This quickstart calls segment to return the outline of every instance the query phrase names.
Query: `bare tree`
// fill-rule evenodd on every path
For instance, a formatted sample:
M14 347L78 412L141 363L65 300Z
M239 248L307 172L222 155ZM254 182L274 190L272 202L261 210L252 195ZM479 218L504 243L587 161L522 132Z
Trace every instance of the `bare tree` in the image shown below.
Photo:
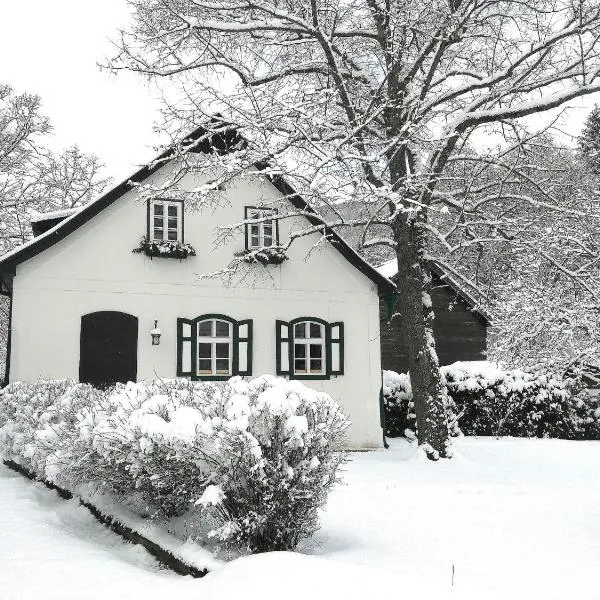
M37 213L79 206L87 202L103 190L109 180L101 175L102 164L95 156L83 154L75 145L57 154L48 149L46 142L52 127L42 112L40 97L26 93L17 94L8 85L0 84L0 255L31 239L30 218ZM5 362L9 306L8 298L0 295L0 378Z
M472 277L489 292L496 320L490 347L492 357L518 366L528 366L564 372L574 363L597 361L600 356L597 342L599 335L597 294L600 287L600 245L597 238L598 220L590 217L600 213L600 199L596 193L598 180L587 168L587 162L571 149L558 147L552 140L540 140L529 154L530 172L535 168L538 180L544 178L543 194L521 183L519 190L537 200L537 205L515 203L510 207L512 221L520 224L522 231L518 237L488 247L477 255L477 263L471 261ZM549 208L544 205L547 195L553 199Z
M439 372L432 327L430 249L436 245L451 254L520 234L522 227L505 232L502 210L484 211L483 206L493 201L541 202L527 192L517 199L513 186L487 187L471 177L455 178L462 165L478 165L505 171L505 178L515 181L531 175L509 159L531 139L517 125L517 120L556 108L573 99L600 90L599 57L600 4L595 0L396 0L130 0L135 19L116 41L118 52L109 65L114 69L128 69L179 84L179 93L165 106L166 125L197 123L218 110L247 141L231 153L211 155L202 165L190 160L187 167L213 174L210 182L187 197L197 207L218 201L218 188L228 179L260 164L266 177L285 176L313 208L328 215L325 221L314 220L292 237L360 227L363 247L388 246L396 254L399 266L398 293L410 361L419 439L431 458L448 455L447 394ZM499 137L498 150L479 157L469 147L476 132ZM350 220L336 208L349 200L362 209ZM213 121L212 135L225 129L223 121ZM281 211L282 220L306 211ZM174 173L170 186L176 190L179 173ZM553 199L546 197L540 201L551 207Z
M29 94L16 94L9 86L0 84L0 254L24 242L31 237L30 224L31 216L36 213L79 206L87 202L107 185L109 179L101 176L102 163L94 156L83 154L75 145L57 154L50 151L46 143L52 127L42 112L40 97Z

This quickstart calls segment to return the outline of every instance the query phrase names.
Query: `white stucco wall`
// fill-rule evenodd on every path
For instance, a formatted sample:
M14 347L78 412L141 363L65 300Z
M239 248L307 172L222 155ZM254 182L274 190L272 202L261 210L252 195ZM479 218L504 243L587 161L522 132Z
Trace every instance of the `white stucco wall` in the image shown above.
M290 260L279 266L253 266L238 283L228 286L218 279L199 279L199 275L226 267L235 251L244 250L243 234L237 235L228 245L214 246L216 225L242 221L244 205L260 205L280 197L274 186L258 178L248 177L226 188L226 202L217 209L185 213L185 241L193 244L198 256L182 260L148 258L131 252L146 232L146 204L137 200L135 191L129 192L62 241L18 266L14 280L11 381L45 378L78 378L81 315L100 310L114 310L133 314L139 318L138 380L176 376L176 317L194 318L204 313L222 313L237 319L254 319L253 375L275 372L275 320L311 316L345 322L345 374L322 381L310 381L306 384L329 393L340 402L350 417L349 446L357 448L378 447L381 443L378 396L381 383L379 336L379 306L376 286L329 244L321 244L314 250L315 237L306 237L293 244L288 254ZM159 347L151 345L150 332L156 319L163 333ZM283 241L300 223L280 222L280 237ZM199 181L189 174L181 186L198 186ZM152 178L159 181L165 174L159 170Z

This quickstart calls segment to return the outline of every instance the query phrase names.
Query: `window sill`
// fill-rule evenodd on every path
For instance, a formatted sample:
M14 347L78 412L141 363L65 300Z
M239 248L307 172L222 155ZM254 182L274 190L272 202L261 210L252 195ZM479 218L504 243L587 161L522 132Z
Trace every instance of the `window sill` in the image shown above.
M289 379L300 380L327 380L331 379L332 376L327 374L315 375L309 375L291 374Z
M191 381L226 381L235 376L233 375L194 375L190 377Z

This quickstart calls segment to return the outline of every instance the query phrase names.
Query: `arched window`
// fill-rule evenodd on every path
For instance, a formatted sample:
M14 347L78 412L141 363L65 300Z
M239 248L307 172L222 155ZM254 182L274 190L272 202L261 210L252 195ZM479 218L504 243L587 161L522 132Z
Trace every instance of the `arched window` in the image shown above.
M191 320L182 318L177 320L178 347L177 356L177 375L201 379L226 379L235 375L252 375L252 320L237 321L225 315L215 314L206 314Z
M321 375L325 374L326 345L325 324L313 321L301 321L293 324L293 371L294 375Z
M277 363L277 375L288 375L292 378L301 379L327 379L333 375L342 375L344 371L344 326L342 322L329 323L319 318L313 317L301 317L288 322L284 321L277 321L276 325Z
M198 343L197 356L198 361L197 372L198 375L232 375L233 341L233 328L232 323L221 319L205 319L197 323L197 345Z

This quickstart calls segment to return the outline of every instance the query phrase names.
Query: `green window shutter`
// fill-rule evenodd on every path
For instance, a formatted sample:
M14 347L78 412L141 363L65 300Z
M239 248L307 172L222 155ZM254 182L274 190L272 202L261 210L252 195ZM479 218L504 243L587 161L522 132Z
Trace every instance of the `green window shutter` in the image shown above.
M196 324L194 321L182 318L177 318L177 367L176 372L177 376L191 376L194 370L196 350L195 343L196 333L195 335Z
M234 352L234 374L242 376L252 376L253 338L253 321L249 319L238 321L235 327Z
M327 357L328 373L331 375L340 375L344 374L344 322L334 322L329 325L328 330L328 340Z
M291 345L291 332L290 325L287 321L277 320L276 323L276 375L290 375L291 369L291 354L292 350Z

